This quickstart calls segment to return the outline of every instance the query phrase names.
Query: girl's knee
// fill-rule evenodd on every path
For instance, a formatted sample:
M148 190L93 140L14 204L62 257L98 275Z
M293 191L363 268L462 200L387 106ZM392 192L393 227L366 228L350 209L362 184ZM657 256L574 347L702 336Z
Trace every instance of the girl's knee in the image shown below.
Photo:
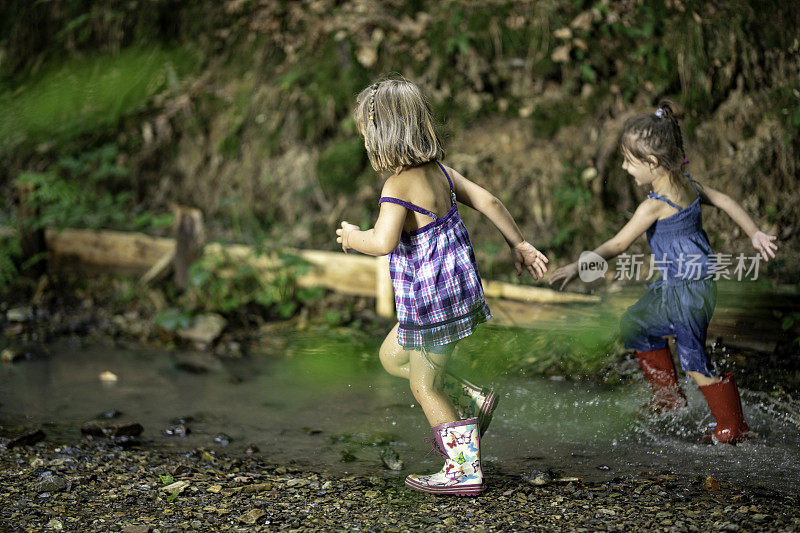
M390 372L408 362L408 355L402 348L397 345L388 342L384 342L379 350L379 359L384 369Z
M379 359L384 369L388 371L389 370L396 365L395 359L386 347L382 345L379 351Z
M414 379L413 377L409 381L411 391L413 396L419 401L423 401L439 393L440 391L435 382L427 379Z

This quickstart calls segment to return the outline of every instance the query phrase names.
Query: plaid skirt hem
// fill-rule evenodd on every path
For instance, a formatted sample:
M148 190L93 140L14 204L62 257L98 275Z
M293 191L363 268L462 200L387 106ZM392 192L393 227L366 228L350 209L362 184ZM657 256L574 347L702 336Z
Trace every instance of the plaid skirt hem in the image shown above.
M478 324L485 322L493 316L485 301L481 301L468 313L454 320L432 325L400 324L398 330L398 343L405 348L419 348L449 344L472 334L476 328Z

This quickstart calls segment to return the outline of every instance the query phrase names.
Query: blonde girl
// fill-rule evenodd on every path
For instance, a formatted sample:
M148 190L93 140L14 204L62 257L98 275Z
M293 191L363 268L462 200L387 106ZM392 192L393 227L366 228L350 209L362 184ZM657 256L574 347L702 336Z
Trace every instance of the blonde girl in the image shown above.
M467 496L479 494L484 488L479 439L487 427L496 405L497 395L459 379L444 370L456 342L469 335L492 315L485 301L472 244L458 211L457 201L479 211L495 225L508 243L518 275L526 268L536 280L545 274L547 258L524 239L513 219L498 198L441 162L445 156L426 100L417 85L404 79L385 79L368 87L357 96L354 118L374 169L387 177L379 200L380 210L374 228L364 231L345 221L336 232L343 249L378 256L389 255L398 321L380 347L380 361L389 374L409 380L411 390L433 429L434 450L446 460L442 469L431 475L408 475L406 485L411 489L429 493Z

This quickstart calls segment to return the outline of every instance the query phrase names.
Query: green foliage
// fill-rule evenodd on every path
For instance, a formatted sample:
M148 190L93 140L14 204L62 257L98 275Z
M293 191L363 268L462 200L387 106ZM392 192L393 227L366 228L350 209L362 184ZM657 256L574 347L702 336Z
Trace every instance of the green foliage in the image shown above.
M320 288L304 289L296 287L296 278L308 271L308 265L301 257L291 254L268 253L262 250L261 254L277 260L277 264L268 271L264 271L249 263L224 254L212 256L207 255L189 268L189 286L186 292L179 300L183 312L173 311L165 320L180 317L202 311L230 314L254 306L266 314L272 313L282 318L288 318L297 310L300 304L320 297L322 292Z
M563 127L573 124L579 123L585 114L576 109L575 102L567 99L567 100L546 101L536 106L531 117L531 123L532 129L535 135L546 138L551 138Z
M557 321L550 323L542 321L536 330L496 327L489 325L479 328L469 340L459 344L457 356L453 358L453 364L471 369L463 373L475 372L488 376L493 376L513 370L524 369L538 374L571 376L594 375L607 366L620 351L617 336L618 328L617 317L609 313L601 316L588 316L579 311L571 313L571 322Z
M297 121L302 138L308 142L319 141L336 132L341 122L351 111L355 95L372 81L369 73L354 57L354 45L350 38L342 39L330 34L321 44L316 38L305 43L308 48L302 55L303 59L294 63L274 81L288 93L301 93L301 105L296 107L299 114Z
M175 308L169 308L155 315L154 320L155 324L168 331L173 331L190 327L192 323L192 315L188 311Z
M99 228L118 225L126 220L134 199L132 192L124 189L130 172L125 168L116 164L117 147L111 143L79 155L61 158L46 173L22 172L16 182L31 184L35 188L28 200L40 213L32 225L35 229L47 226Z
M181 77L190 71L197 62L197 57L186 49L165 49L153 47L131 47L114 54L103 54L70 59L15 84L0 92L0 154L7 154L21 146L47 142L61 142L89 132L95 135L117 125L120 119L143 108L157 93L177 90Z
M17 278L18 272L15 262L21 255L21 247L17 236L0 236L0 293Z
M317 171L320 184L326 192L335 194L342 193L350 194L357 190L359 183L357 178L364 170L367 160L362 138L358 137L330 144L321 154L317 164Z
M560 251L578 235L584 233L586 221L589 220L592 195L586 184L582 179L580 170L571 163L564 163L564 169L561 182L553 191L554 213L556 220L556 227L560 229L547 245L548 248Z
M800 312L796 312L786 316L782 318L782 330L787 331L791 330L794 328L796 329L797 325L800 324ZM800 334L795 337L793 342L800 345Z

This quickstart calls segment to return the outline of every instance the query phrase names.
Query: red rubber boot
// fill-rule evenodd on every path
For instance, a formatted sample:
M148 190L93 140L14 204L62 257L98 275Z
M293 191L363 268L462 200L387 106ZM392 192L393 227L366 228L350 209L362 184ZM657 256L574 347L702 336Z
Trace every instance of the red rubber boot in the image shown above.
M703 439L719 443L727 443L734 444L748 438L749 426L744 422L740 397L733 373L729 372L719 382L699 387L706 400L717 423L716 429L710 434Z
M644 407L655 413L659 413L669 410L679 409L688 405L685 396L678 383L674 365L668 346L657 350L637 352L634 354L646 379L652 387L653 393L649 402Z

